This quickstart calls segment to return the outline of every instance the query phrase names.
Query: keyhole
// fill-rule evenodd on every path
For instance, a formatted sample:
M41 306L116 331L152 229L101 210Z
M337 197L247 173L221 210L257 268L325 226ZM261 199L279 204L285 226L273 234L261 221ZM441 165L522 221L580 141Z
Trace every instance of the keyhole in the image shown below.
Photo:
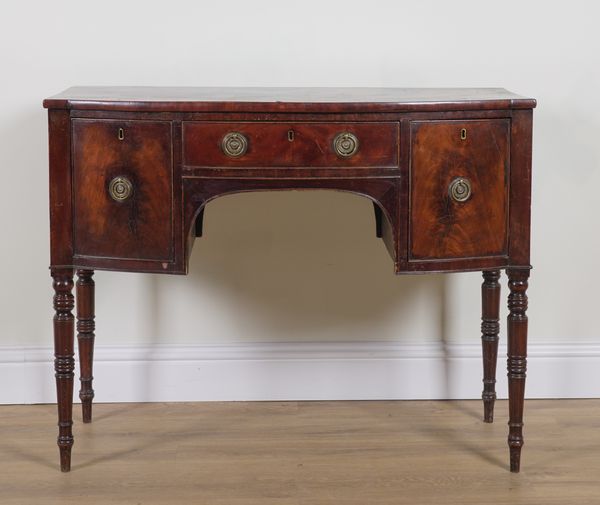
M118 131L118 138L120 141L124 140L124 130L123 128L119 128Z
M467 132L466 128L462 128L460 132L460 136L461 140L466 140L467 136Z
M293 130L289 130L287 134L288 140L290 142L294 141L294 135L295 135Z

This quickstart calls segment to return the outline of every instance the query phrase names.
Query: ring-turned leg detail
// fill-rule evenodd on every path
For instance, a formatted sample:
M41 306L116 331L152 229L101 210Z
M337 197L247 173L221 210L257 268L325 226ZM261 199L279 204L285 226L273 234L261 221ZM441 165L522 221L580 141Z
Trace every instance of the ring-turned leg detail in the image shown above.
M509 389L509 430L508 443L510 451L510 470L515 473L519 472L521 451L524 442L523 435L523 418L524 396L527 362L527 334L528 322L526 313L528 304L527 291L530 272L528 268L516 269L507 269L510 291L508 299L508 305L509 311L507 328L508 332L508 358L507 362Z
M71 451L74 441L72 434L72 410L74 367L74 318L72 312L74 305L74 298L72 293L73 285L73 271L69 269L53 269L51 273L53 280L54 295L53 304L55 312L54 323L55 374L57 393L59 437L57 441L60 453L61 471L66 472L70 471L71 459Z
M500 270L493 270L491 271L483 271L483 281L481 289L482 295L482 322L481 327L482 337L483 369L483 388L482 397L484 408L484 422L491 423L493 419L494 406L496 398L496 393L495 389L498 347L500 326L499 321L500 297L500 285L499 281L500 275Z
M80 368L80 379L81 387L79 394L82 405L83 423L89 423L92 419L92 403L94 396L94 391L92 387L93 375L93 360L95 333L95 317L94 310L95 286L93 278L94 270L77 270L78 279L76 284L77 322L77 334Z

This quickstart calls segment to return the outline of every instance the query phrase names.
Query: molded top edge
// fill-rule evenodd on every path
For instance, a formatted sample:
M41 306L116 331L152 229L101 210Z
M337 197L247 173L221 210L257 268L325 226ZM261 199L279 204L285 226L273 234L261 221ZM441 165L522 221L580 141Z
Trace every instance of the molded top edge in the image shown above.
M45 100L42 105L49 109L80 109L95 110L177 112L315 112L333 113L350 112L396 112L422 110L530 109L536 106L535 99L524 97L500 88L339 88L284 87L274 88L242 87L87 87L70 88Z

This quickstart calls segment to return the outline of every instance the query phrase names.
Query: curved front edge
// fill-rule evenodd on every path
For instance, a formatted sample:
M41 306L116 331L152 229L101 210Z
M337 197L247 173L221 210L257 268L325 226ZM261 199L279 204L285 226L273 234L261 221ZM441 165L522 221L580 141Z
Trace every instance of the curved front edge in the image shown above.
M512 111L511 116L481 119L454 118L410 119L405 136L409 140L407 172L407 220L406 255L400 254L400 260L396 265L396 273L477 271L529 266L530 240L531 161L532 110ZM461 184L460 192L454 191L457 183Z
M382 225L382 238L395 264L398 264L398 245L401 234L400 226L399 185L399 177L381 178L313 179L233 179L229 178L215 179L196 177L185 177L183 181L184 219L185 245L185 267L187 273L192 246L197 233L197 220L207 203L216 198L230 194L253 191L288 190L334 190L348 192L371 199L381 210L383 216Z

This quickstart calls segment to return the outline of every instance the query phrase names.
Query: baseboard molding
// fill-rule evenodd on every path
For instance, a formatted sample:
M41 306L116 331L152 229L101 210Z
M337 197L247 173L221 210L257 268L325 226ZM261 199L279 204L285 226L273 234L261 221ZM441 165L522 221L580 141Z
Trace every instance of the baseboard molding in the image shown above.
M387 342L347 342L331 343L305 342L215 346L202 345L186 346L169 345L143 346L97 346L95 360L95 388L97 402L147 402L180 401L416 399L458 399L479 398L481 391L481 349L479 344L444 345L435 343L412 345ZM560 345L530 344L527 398L600 398L600 344L568 344ZM0 347L0 404L46 403L55 402L51 348ZM505 348L500 348L497 391L500 398L506 398Z

